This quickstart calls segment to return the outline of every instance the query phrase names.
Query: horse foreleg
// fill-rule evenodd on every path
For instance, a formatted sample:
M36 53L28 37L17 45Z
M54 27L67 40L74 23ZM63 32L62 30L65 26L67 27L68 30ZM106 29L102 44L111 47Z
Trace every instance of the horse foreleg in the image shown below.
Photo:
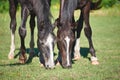
M77 34L75 42L74 51L74 60L76 60L80 59L80 39L81 31L83 27L83 16L82 11L79 18L79 19L77 23L77 33L75 34Z
M34 47L35 43L34 45L34 34L35 22L35 14L33 14L35 13L31 14L30 20L29 24L30 23L31 36L30 47L30 51L29 52L30 54L28 59L27 62L28 63L32 62L32 60L35 54Z
M23 6L22 9L21 13L22 11L22 19L21 24L19 29L19 33L21 41L20 53L19 57L20 63L25 63L27 58L25 54L26 50L25 48L25 44L24 40L26 35L26 23L28 15L28 11L26 7Z
M11 37L11 42L10 51L8 55L9 60L10 59L13 59L14 58L15 44L15 40L14 42L15 38L16 24L17 24L16 21L16 12L17 6L17 2L14 2L14 0L9 0L9 6L10 4L9 11L10 19L11 19L10 23Z

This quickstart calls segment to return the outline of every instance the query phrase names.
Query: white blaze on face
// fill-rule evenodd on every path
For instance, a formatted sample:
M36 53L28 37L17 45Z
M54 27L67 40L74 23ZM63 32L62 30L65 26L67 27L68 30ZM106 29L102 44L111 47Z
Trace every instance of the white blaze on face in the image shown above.
M53 67L54 65L53 52L53 40L54 42L53 37L51 34L49 34L45 44L46 45L49 47L50 53L50 58L49 58L47 63L45 64L49 64L50 67Z
M67 37L65 37L65 40L67 44L66 52L67 54L67 66L71 65L70 64L69 55L69 47L70 39L67 35Z

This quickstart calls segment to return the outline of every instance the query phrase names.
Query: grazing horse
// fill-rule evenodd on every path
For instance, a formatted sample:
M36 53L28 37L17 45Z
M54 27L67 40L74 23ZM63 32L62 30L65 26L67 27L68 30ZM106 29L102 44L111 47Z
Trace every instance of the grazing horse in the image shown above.
M64 65L65 63L67 67L67 62L69 62L68 60L68 56L67 56L69 52L69 55L71 55L71 47L75 48L74 49L74 57L75 59L79 59L80 57L80 49L79 51L80 47L79 42L81 31L83 27L83 22L85 22L85 29L84 27L85 34L88 40L89 44L89 50L91 54L92 57L91 58L92 64L95 65L99 64L98 60L96 56L95 51L92 40L92 31L90 26L89 19L90 10L93 10L101 8L99 6L101 2L101 0L98 1L93 3L91 0L60 0L60 11L59 18L56 20L55 25L59 26L61 28L58 28L58 39L60 39L62 43L58 43L58 47L60 51L62 59L62 64ZM74 15L74 10L77 10L75 9L80 9L81 11L79 19L75 24ZM73 37L71 38L68 36L73 36L73 33L75 35L76 39L75 42L76 42L73 46L72 44L74 43L70 43L73 41L70 42L70 40L73 40ZM70 26L74 28L72 31L74 32L71 32ZM77 26L77 29L75 29L75 26ZM75 34L76 32L77 34L76 36ZM62 36L59 36L60 35Z
M47 68L54 68L53 52L54 44L55 37L53 33L53 27L50 20L51 15L50 10L50 1L52 0L26 0L28 1L24 0L9 0L10 6L10 11L9 9L10 13L11 21L10 26L12 38L11 36L11 49L9 54L9 58L12 58L14 53L15 48L14 43L14 36L16 25L16 12L18 3L20 3L21 9L21 24L19 29L19 33L21 41L21 43L19 59L21 63L25 63L26 61L25 49L25 45L23 44L25 44L24 40L26 35L26 22L29 15L30 14L31 16L30 21L31 35L30 48L31 48L30 52L31 56L34 52L34 35L35 19L35 15L37 19L38 38L37 43L39 51L41 52L39 53L42 53L44 60L44 66Z
M73 3L75 1L76 2L76 0L61 0L60 3L60 12L59 19L57 23L58 27L57 36L57 43L60 55L62 59L61 63L63 68L68 68L72 67L71 58L71 54L72 48L74 41L74 37L75 39L74 34L72 30L72 26L73 27L71 23L72 23L72 16L75 8L73 7L78 3ZM71 6L72 2L74 5L72 5Z

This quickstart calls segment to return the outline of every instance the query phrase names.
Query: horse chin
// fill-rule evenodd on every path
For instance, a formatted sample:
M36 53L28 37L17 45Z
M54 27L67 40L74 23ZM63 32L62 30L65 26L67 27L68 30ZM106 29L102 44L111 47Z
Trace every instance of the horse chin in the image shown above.
M72 68L72 65L62 65L63 68L66 69Z
M54 69L55 67L53 56L53 53L50 53L50 54L45 61L45 68L48 69Z
M39 59L42 66L43 66L47 69L54 69L55 67L53 56L53 54L47 53L41 53L43 54L39 55Z
M55 66L53 65L46 65L45 68L48 69L55 69Z
M62 66L65 70L66 69L72 68L71 60L70 59L68 63L68 60L64 61L62 59Z

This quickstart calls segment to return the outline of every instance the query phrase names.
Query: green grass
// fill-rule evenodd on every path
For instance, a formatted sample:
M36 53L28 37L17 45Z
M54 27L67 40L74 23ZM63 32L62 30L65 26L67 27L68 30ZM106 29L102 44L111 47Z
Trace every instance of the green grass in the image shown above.
M38 57L35 57L32 62L33 63L22 65L18 64L18 57L12 60L8 60L7 56L9 52L10 44L10 34L9 23L10 21L8 13L6 14L0 14L0 80L120 80L120 15L117 13L115 13L111 10L107 10L101 9L103 10L96 11L91 14L90 22L92 27L93 35L93 40L96 51L97 56L99 60L100 64L96 66L91 65L89 59L82 56L81 55L81 59L78 61L74 61L74 64L72 64L72 68L70 69L64 69L60 66L56 66L56 68L52 70L47 70L43 67L40 67L40 65ZM82 31L81 39L81 43L80 44L83 52L81 53L84 53L84 49L88 48L88 42L85 36L84 37L84 32ZM16 42L16 48L15 53L16 55L19 51L20 43L18 32L18 28L17 26L15 38L16 39L15 44ZM30 22L27 22L27 35L25 40L26 42L26 47L29 48L30 32L29 25L28 23ZM54 17L54 19L53 20L57 18L58 16L58 10L56 6L56 8L52 7L52 13ZM18 25L19 27L20 21L20 15L18 11L17 15L17 19ZM35 29L35 42L36 44L37 34L37 29ZM56 47L54 53L58 53L58 51ZM111 12L111 14L107 14L110 12ZM90 54L87 56L90 57ZM37 47L36 45L35 43L35 47ZM58 6L60 5L55 4ZM54 56L57 57L57 56L58 55ZM77 18L77 13L76 16ZM104 12L104 16L103 14Z

